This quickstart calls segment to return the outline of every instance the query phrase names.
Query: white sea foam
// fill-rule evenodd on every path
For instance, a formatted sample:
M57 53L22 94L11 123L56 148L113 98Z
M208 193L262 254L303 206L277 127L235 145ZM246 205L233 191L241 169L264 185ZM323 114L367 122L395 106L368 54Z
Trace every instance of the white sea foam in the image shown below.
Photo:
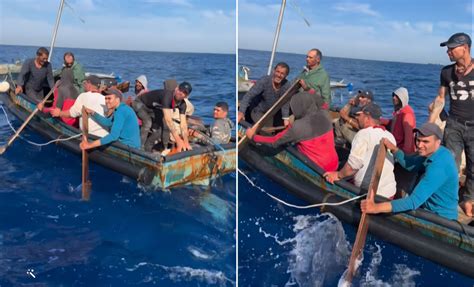
M199 259L206 260L212 259L214 256L215 255L209 254L203 250L199 248L193 246L189 246L187 249L193 256Z
M285 286L292 286L296 284L301 287L310 286L324 286L330 282L336 280L344 268L349 258L350 253L349 244L346 240L346 236L341 223L337 218L329 214L314 216L298 216L294 218L296 222L293 229L297 233L294 239L295 243L294 249L290 251L288 272L291 276Z
M161 269L165 274L160 276L162 278L150 278L150 273L147 273L144 279L149 282L155 279L158 281L167 278L176 283L183 282L198 282L202 283L206 285L216 284L220 286L227 286L227 282L235 286L235 282L230 279L226 277L224 273L220 271L203 269L198 269L190 267L182 266L166 266L159 264L150 263L146 262L141 262L130 268L126 268L127 271L132 272L136 271L142 267L147 266L156 269Z

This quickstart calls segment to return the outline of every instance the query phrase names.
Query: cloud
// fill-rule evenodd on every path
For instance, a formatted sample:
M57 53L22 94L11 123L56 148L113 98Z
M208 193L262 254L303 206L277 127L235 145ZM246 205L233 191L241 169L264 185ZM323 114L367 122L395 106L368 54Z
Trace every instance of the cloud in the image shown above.
M145 0L146 3L159 4L168 4L178 6L188 7L190 8L194 6L188 1L186 0Z
M351 13L362 14L377 17L381 15L373 9L371 9L370 4L356 3L338 3L332 7L334 9L341 12L346 12Z
M268 4L264 5L246 2L247 1L239 1L239 13L242 13L246 15L256 15L263 18L267 15L274 15L274 14L279 12L280 8L280 4Z

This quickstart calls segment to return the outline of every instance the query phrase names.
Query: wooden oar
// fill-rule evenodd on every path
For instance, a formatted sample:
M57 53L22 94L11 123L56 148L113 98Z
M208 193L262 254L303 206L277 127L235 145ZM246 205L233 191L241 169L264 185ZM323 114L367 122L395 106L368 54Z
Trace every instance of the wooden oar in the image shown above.
M277 131L283 130L287 127L285 126L278 126L274 127L264 127L260 130L267 133L271 133Z
M20 127L12 137L8 140L7 144L4 145L0 147L0 155L2 155L6 150L14 141L30 121L36 114L36 113L40 110L36 107L30 115ZM44 106L44 105L49 98L54 92L54 91L60 82L58 81L40 103Z
M90 197L91 181L90 183L89 176L89 172L88 151L86 150L82 150L82 200L87 201L89 201ZM86 111L86 109L83 105L82 110L82 130L83 134L82 139L84 141L88 141L88 117L89 117Z
M346 274L345 279L347 282L351 283L356 271L356 266L355 268L356 261L361 255L365 244L370 218L366 213L362 213L355 241L353 247L352 252L349 263L348 270ZM373 203L377 191L386 155L386 149L382 139L380 142L375 164L374 170L372 174L367 196L367 200L372 201Z
M256 127L256 134L265 124L265 123L269 121L283 106L297 91L300 87L299 80L295 80L293 84L288 89L275 103L255 124L254 127ZM238 148L240 149L244 148L246 143L248 139L245 134L238 142Z

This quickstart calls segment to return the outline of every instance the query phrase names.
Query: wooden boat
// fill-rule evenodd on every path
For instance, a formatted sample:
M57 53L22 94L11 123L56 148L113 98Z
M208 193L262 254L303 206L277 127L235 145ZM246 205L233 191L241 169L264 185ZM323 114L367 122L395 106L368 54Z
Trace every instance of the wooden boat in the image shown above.
M382 239L399 246L417 255L428 259L471 277L474 277L474 227L455 221L448 220L426 210L420 208L415 211L396 214L383 214L371 216L369 232ZM250 166L260 171L274 181L288 189L290 192L312 204L324 202L339 202L361 194L361 190L349 182L342 180L333 185L326 182L322 175L324 171L299 152L295 147L287 147L276 150L251 142L239 151L239 159L243 160ZM321 211L333 213L340 219L357 227L361 214L359 201L353 202L344 205L323 207ZM347 159L348 151L342 148L337 148L340 159ZM239 134L244 135L248 123L243 122L239 127ZM378 197L378 201L387 200Z
M201 146L189 151L182 152L167 156L155 155L129 147L120 143L115 143L92 150L89 155L90 159L104 166L136 180L143 185L163 189L189 184L207 182L219 176L235 171L236 165L235 139L227 144L221 145L222 149L215 146ZM29 126L49 140L69 137L82 133L79 129L67 125L61 121L46 114L40 112L30 121ZM37 106L23 94L16 95L10 90L9 94L4 93L0 95L0 99L3 103L15 116L24 121ZM59 145L77 154L82 154L79 147L80 137L71 140L58 142ZM97 139L97 137L89 135L90 140Z

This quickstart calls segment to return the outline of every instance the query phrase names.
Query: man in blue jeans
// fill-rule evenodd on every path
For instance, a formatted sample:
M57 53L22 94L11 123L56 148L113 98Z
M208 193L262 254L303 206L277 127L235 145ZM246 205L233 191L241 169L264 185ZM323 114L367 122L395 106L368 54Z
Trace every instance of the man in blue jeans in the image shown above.
M468 217L473 217L474 189L474 167L473 165L474 155L474 78L473 61L470 54L471 42L470 36L464 33L456 33L447 40L439 45L447 47L447 53L450 59L454 64L444 67L441 72L439 93L434 102L434 107L444 106L445 102L445 96L449 94L450 104L449 115L444 133L444 143L448 149L454 153L458 170L460 166L462 150L464 150L466 157L466 180L464 189L462 193L463 197L460 205ZM436 121L434 116L429 119L430 123Z

